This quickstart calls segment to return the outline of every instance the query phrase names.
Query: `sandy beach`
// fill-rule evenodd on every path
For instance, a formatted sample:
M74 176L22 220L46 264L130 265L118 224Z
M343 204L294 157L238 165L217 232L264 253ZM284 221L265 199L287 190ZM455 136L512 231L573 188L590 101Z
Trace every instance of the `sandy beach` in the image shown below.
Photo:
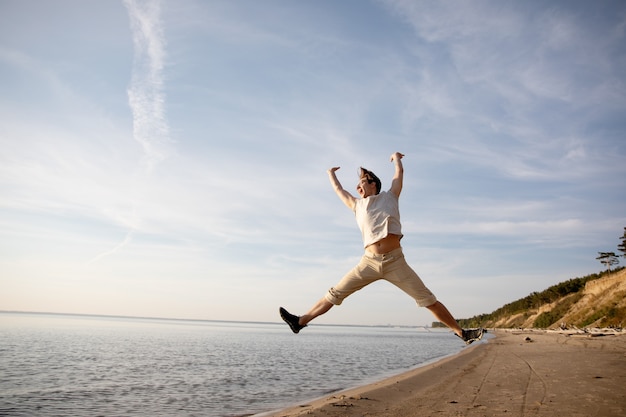
M467 347L459 354L374 384L333 394L315 401L300 404L288 409L263 415L267 417L362 417L366 416L387 417L460 416L565 416L572 417L609 416L622 417L626 415L626 334L602 335L549 333L540 331L495 331L496 337L478 345Z

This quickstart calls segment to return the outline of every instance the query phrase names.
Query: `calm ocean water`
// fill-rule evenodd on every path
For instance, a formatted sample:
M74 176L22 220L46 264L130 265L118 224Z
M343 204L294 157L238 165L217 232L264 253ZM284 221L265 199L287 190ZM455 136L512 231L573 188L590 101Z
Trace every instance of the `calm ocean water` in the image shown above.
M427 332L417 329L311 325L299 335L293 335L285 324L194 321L12 313L0 313L0 416L157 416L233 417L266 412L325 395L334 391L369 383L415 367L425 362L460 351L464 345L448 331Z

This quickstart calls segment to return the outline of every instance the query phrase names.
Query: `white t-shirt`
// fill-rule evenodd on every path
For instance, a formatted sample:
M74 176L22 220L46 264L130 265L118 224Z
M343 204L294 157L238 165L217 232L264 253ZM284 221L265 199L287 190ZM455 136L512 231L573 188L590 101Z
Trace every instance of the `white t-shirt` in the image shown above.
M376 195L356 200L354 211L357 223L361 231L363 240L364 248L381 240L390 234L394 234L402 236L399 210L398 197L394 194L387 191L383 191Z

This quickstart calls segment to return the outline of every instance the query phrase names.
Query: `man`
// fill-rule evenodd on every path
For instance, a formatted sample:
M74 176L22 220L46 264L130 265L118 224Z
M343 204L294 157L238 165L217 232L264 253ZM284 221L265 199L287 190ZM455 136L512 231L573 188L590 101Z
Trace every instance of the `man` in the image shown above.
M402 236L398 201L403 185L403 167L402 162L403 154L397 152L391 155L391 161L396 167L390 190L381 192L381 180L373 173L361 167L360 180L356 188L360 198L355 197L343 188L336 175L337 166L328 170L329 179L336 193L343 203L353 211L362 234L365 252L358 265L345 275L337 285L333 287L303 316L295 316L280 306L279 312L282 318L296 334L315 318L329 311L333 306L341 304L346 297L379 279L385 279L401 289L415 300L418 306L428 308L438 320L446 325L468 344L483 337L483 329L462 329L444 305L428 290L419 277L405 261L400 242Z

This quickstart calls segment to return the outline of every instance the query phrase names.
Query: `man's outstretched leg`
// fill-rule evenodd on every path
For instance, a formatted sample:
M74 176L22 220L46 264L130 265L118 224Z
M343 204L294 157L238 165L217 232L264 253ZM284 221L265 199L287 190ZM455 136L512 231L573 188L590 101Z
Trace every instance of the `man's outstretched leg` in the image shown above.
M290 327L293 332L297 334L303 328L307 326L307 324L315 318L329 311L334 305L324 298L321 298L304 316L297 316L290 313L281 306L279 310L281 317Z
M466 344L470 344L475 341L481 339L483 334L483 329L462 329L444 305L438 301L427 307L439 321L445 324L449 328L454 331L457 336L464 340Z

